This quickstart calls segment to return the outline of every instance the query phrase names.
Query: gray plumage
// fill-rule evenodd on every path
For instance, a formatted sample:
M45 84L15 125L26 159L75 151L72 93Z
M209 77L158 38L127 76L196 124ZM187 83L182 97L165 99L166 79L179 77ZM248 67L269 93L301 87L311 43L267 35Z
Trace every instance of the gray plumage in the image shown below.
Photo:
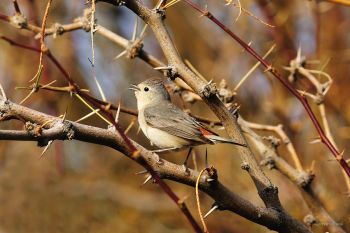
M170 96L161 79L149 79L137 85L134 85L130 88L135 91L135 95L137 99L137 104L139 113L138 118L139 124L146 137L154 144L160 148L180 148L202 144L227 143L243 145L231 140L222 138L217 135L198 122L192 117L184 112L178 107L171 103Z
M200 144L207 143L211 143L211 141L204 137L202 131L198 128L201 127L208 131L204 126L199 123L192 117L185 113L180 109L176 106L170 102L162 102L149 107L144 109L144 117L147 124L151 126L164 131L172 135L189 140L196 142ZM164 111L165 108L168 111Z

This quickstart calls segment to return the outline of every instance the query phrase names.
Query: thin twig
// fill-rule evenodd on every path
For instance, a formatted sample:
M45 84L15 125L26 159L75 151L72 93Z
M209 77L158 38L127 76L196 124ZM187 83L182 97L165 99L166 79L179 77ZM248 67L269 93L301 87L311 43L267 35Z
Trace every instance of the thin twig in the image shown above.
M272 28L277 27L275 26L270 24L266 22L265 22L247 10L241 6L240 2L238 0L239 4L237 4L233 2L231 1L233 0L224 0L226 1L226 5L229 5L230 4L234 6L235 7L239 8L240 12L235 21L237 21L242 11L246 14L252 17L256 20L265 25Z
M262 63L258 61L246 74L240 81L234 89L233 91L236 92L239 88L247 79L253 72L254 70L258 68L258 66ZM276 46L274 43L271 47L266 53L263 57L263 59L266 59L269 54L273 51Z
M245 121L245 123L248 127L252 129L263 130L272 131L278 134L287 148L294 162L296 169L300 172L304 171L303 170L300 160L292 143L287 135L283 129L283 126L279 124L279 125L276 126L253 123Z
M350 180L350 168L333 144L329 141L316 117L310 107L306 98L299 93L291 84L278 73L276 69L275 69L268 63L259 55L248 45L235 34L225 26L210 13L202 9L198 6L193 3L189 0L184 0L182 1L194 8L216 24L228 34L235 40L247 51L265 66L269 72L275 76L296 98L300 101L310 118L316 129L322 141L326 146L332 153L346 173Z
M209 232L205 223L201 209L199 197L199 194L198 187L200 179L203 173L204 172L208 169L207 168L203 168L205 169L202 169L198 176L197 180L196 181L196 185L195 189L196 193L196 199L198 211L203 227L203 229L205 233L209 233Z
M109 109L106 108L106 106L102 105L94 98L84 92L80 91L80 89L60 63L56 59L50 52L47 48L47 52L45 53L56 66L62 73L69 84L71 86L74 88L75 94L80 96L95 107L99 108L101 112L105 115L107 119L114 127L117 131L121 137L123 141L131 152L133 159L138 160L142 160L140 163L148 170L157 183L170 198L176 203L191 225L195 231L199 233L202 232L198 225L184 203L180 203L180 200L165 182L154 172L152 168L144 159L144 158L139 156L139 152L131 141L124 133L117 123L115 122L114 118ZM23 48L27 48L33 51L41 52L41 49L26 45L23 45L19 43L13 43L13 45L19 46ZM11 41L11 40L7 38L7 41Z
M95 12L96 8L95 4L95 0L91 0L92 3L91 8L90 31L91 44L92 56L92 60L91 64L93 68L95 64L95 56L94 43L94 39L95 23Z
M323 0L325 1L338 4L346 6L350 6L350 1L348 0Z

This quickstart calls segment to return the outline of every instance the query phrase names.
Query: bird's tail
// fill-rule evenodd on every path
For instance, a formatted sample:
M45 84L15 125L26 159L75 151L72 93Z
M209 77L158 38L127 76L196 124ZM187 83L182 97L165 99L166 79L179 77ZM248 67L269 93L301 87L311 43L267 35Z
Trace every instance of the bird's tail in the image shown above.
M247 147L247 145L245 144L240 143L232 140L230 139L223 138L216 135L205 135L205 137L215 144L218 143L228 143L241 146Z

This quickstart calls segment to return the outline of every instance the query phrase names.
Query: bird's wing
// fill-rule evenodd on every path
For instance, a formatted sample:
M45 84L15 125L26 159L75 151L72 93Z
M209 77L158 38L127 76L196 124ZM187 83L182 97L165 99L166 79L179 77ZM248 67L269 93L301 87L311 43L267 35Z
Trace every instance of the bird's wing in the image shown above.
M171 103L165 103L163 104L158 104L151 107L145 108L144 113L144 117L147 124L153 127L164 131L172 135L185 139L203 142L203 135L200 129L201 125L193 118L185 113L180 109Z

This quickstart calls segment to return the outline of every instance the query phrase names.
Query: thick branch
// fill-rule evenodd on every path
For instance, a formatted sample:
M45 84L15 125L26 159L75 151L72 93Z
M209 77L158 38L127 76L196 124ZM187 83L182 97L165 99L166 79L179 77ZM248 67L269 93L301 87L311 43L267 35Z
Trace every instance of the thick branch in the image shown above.
M177 52L168 32L163 22L162 15L155 10L150 10L139 1L131 1L126 1L126 6L133 11L145 21L151 28L163 51L168 61L168 65L173 68L172 73L180 75L183 80L198 94L199 94L217 116L223 124L229 136L233 139L241 143L246 144L246 141L237 123L237 120L223 104L212 91L211 86L206 86L204 82L191 71L183 62ZM239 150L243 163L250 165L248 171L256 185L260 196L268 207L273 206L277 208L281 207L278 197L277 188L272 185L270 181L259 167L256 160L249 147L242 147L237 149Z
M19 116L25 120L40 125L46 124L44 128L39 134L33 134L27 131L0 130L0 139L5 140L23 140L44 142L51 140L61 140L72 139L107 146L117 150L121 152L130 158L141 164L146 161L151 168L162 178L179 182L194 187L199 172L193 170L185 171L181 165L177 165L164 160L159 160L158 155L149 151L135 142L131 140L132 144L138 149L139 155L142 159L137 159L132 152L121 136L112 129L104 129L72 122L60 119L13 103L0 97L0 112L2 115L7 114L14 114ZM283 232L310 232L303 225L291 217L285 212L270 208L260 207L244 199L227 188L216 179L213 181L207 181L210 175L206 174L201 177L199 188L209 195L219 204L221 209L232 211L252 221L265 226L273 230L277 230Z
M297 170L291 166L281 157L277 155L275 150L271 147L266 146L261 137L257 135L254 131L250 129L244 120L240 119L239 123L244 131L255 147L259 152L264 157L261 163L271 169L276 169L279 171L294 183L299 189L302 195L304 200L308 206L310 210L319 222L327 226L331 232L340 232L345 233L343 229L333 219L325 209L315 193L312 188L311 183L313 179L313 174L302 171Z

